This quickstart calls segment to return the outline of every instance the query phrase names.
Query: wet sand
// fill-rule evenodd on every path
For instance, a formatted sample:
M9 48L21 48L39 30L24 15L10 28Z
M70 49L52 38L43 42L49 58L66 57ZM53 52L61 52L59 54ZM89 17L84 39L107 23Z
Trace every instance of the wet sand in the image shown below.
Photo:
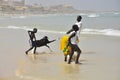
M120 80L120 75L119 77L120 71L120 62L119 64L120 58L120 52L119 50L120 46L120 42L119 44L120 38L118 37L114 37L104 36L96 35L98 36L92 35L83 35L81 36L80 47L82 49L82 53L79 60L81 64L75 64L74 61L70 64L68 64L64 61L64 57L62 53L59 49L59 44L60 40L57 40L56 42L49 44L54 52L50 52L48 48L44 47L40 48L37 49L37 54L32 54L31 52L27 55L26 56L25 52L29 47L28 36L27 31L23 30L11 29L0 29L0 45L0 53L0 80ZM46 35L51 38L50 39L50 40L59 38L62 34L47 33L39 32L36 34L37 38L38 39Z

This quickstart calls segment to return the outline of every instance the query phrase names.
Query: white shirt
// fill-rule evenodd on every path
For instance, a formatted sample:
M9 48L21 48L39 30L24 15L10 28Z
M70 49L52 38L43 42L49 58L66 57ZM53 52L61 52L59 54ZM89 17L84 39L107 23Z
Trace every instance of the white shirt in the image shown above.
M78 44L77 40L78 38L77 31L75 35L75 36L70 39L72 44Z
M80 39L80 34L82 27L82 22L81 21L79 22L74 23L79 27L79 30L77 32L77 44L80 40L79 37Z
M77 22L75 23L79 28L79 29L75 35L75 36L71 38L71 43L73 44L77 44L78 45L79 40L80 42L79 37L80 39L80 34L82 27L82 22Z
M80 33L82 28L82 22L81 21L79 22L74 23L79 27L79 31L77 31L78 39L80 37Z

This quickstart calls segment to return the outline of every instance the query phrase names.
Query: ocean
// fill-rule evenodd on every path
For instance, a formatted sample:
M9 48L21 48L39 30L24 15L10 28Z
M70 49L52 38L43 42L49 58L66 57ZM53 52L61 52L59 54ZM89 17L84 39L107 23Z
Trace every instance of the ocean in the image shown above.
M69 14L59 14L27 15L29 16L24 15L20 16L21 15L16 15L12 16L8 15L4 16L0 16L0 70L0 80L120 80L120 62L119 64L120 58L120 12L108 12L106 13L91 13ZM79 62L82 64L76 64L73 60L70 65L66 63L68 62L64 62L64 57L63 53L60 49L60 37L65 34L65 32L69 30L74 23L76 22L76 17L79 15L83 16L82 17L82 22L83 24L81 33L79 46L82 51L81 56L80 54ZM35 27L38 28L38 33L36 33L36 38L38 39L43 36L47 35L50 39L50 40L57 39L55 42L48 44L51 48L52 52L46 47L41 47L36 50L37 54L33 54L30 51L28 55L24 54L26 53L24 52L30 48L29 41L29 37L27 31L27 30L31 30Z
M23 30L33 29L35 27L39 29L39 31L47 32L60 33L64 33L70 29L72 25L76 22L76 18L79 14L80 16L81 14L82 18L83 25L81 34L91 34L100 35L115 36L120 37L120 12L109 12L105 13L88 13L72 14L48 14L29 16L17 16L19 15L13 16L0 16L0 28L4 28L19 29L25 29Z

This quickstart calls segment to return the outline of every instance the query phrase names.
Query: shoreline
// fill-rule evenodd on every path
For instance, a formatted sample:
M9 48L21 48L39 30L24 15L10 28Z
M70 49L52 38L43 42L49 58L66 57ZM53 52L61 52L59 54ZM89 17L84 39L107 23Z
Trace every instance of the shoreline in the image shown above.
M63 14L82 14L82 13L86 14L90 14L95 13L95 14L106 13L120 13L120 11L78 11L80 12L75 12L71 13L67 12L61 13L48 13L50 12L46 13L35 13L37 14L33 13L1 13L0 11L0 16L31 16L44 15L50 15Z
M33 79L40 80L67 80L65 79L74 80L80 80L78 79L87 80L119 80L120 78L119 74L120 70L120 66L119 59L120 61L119 55L120 57L119 50L120 45L119 41L120 39L118 38L102 36L95 35L97 36L89 35L83 35L81 36L81 40L79 45L82 51L82 53L79 60L82 64L76 65L73 61L70 65L65 62L64 61L64 57L63 53L59 50L59 45L60 41L59 40L49 45L52 49L53 51L53 53L50 52L48 48L44 47L38 48L37 51L38 54L35 55L30 52L29 55L25 55L25 49L26 51L29 47L29 43L28 40L29 38L27 33L25 30L7 29L0 29L1 43L0 41L1 47L1 52L0 56L2 56L0 62L1 64L2 62L0 69L1 70L0 75L0 79L5 80L23 80L30 79L35 80ZM36 36L37 38L38 39L45 35L46 35L51 38L49 39L51 40L58 37L58 36L62 36L61 34L47 33L42 32L38 32Z

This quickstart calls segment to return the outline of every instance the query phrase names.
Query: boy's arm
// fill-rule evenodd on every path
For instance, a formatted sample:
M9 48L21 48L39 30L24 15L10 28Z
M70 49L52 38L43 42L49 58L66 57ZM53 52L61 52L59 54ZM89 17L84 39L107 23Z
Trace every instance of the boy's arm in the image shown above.
M28 34L31 40L31 36L29 35L31 35L31 31L28 31Z
M71 29L65 34L69 34L71 32L75 30Z
M28 32L30 39L34 38L35 42L36 40L36 38L35 33L32 33L34 32L29 30ZM34 35L33 38L31 35Z
M28 31L29 36L30 36L32 31Z

